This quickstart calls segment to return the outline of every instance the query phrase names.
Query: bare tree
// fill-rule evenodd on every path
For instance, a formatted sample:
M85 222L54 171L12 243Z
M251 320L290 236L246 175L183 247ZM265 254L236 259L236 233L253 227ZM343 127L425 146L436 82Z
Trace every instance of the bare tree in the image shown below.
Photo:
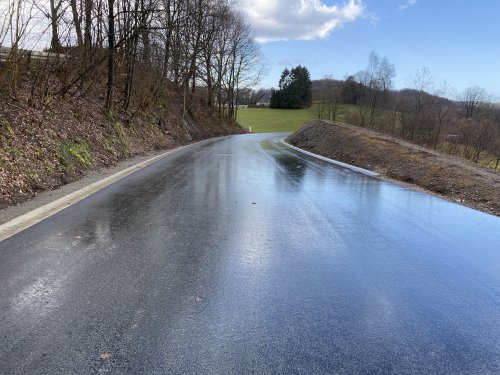
M491 146L492 142L496 140L495 124L490 120L477 120L468 118L459 121L458 126L460 137L458 140L461 144L462 148L462 156L476 163L479 163L481 157Z
M335 121L339 113L341 106L341 100L342 88L333 80L331 76L325 76L321 81L321 85L318 89L318 91L316 94L316 114L319 119L325 119L331 121Z
M445 81L443 81L436 90L434 94L436 98L435 102L433 115L435 124L434 137L432 145L433 145L433 149L436 149L441 135L442 130L445 126L449 120L450 115L452 108L452 102L449 98L453 97L454 89Z
M357 73L355 77L357 81L363 86L364 96L364 104L368 106L368 111L362 110L362 125L365 124L365 117L368 113L368 126L372 128L376 116L376 112L386 98L389 91L393 85L393 80L396 74L394 65L385 57L381 58L376 52L372 52L369 57L368 65L366 69Z
M472 86L465 89L461 96L461 102L463 107L465 118L472 118L477 112L479 108L486 106L489 101L489 96L486 91L486 90L478 86Z
M261 76L263 65L260 49L243 17L236 12L233 3L227 0L51 0L43 4L38 2L36 6L45 16L51 50L60 52L63 46L75 45L83 48L70 48L67 60L61 61L53 73L58 76L61 87L44 87L54 95L65 94L70 90L83 92L97 81L106 68L107 80L105 98L105 109L111 110L114 103L120 101L127 112L130 107L140 108L156 95L160 86L177 91L182 97L185 114L201 95L206 95L208 105L214 111L217 102L220 115L235 118L238 99L252 88ZM17 51L19 41L28 29L24 16L28 1L11 0L5 11L5 21L0 26L0 41L7 38L9 32L13 51ZM115 92L115 86L124 88Z
M105 107L109 112L112 108L113 102L114 79L115 73L115 16L114 12L115 0L108 0L108 61L107 84L107 90Z
M493 168L497 171L500 166L500 125L497 121L496 126L495 137L494 137L488 150L494 157L495 167Z
M7 69L0 70L1 80L8 85L11 93L15 93L20 72L23 59L29 56L29 51L23 50L27 43L27 39L36 23L35 20L41 15L41 11L32 1L26 1L10 0L2 9L0 15L3 17L0 22L0 46L5 43L10 46L7 56L4 58Z
M92 1L90 0L84 0L84 9L85 15L84 19L85 23L84 34L84 42L86 49L89 49L92 44ZM102 15L98 14L98 19L100 19ZM103 9L101 8L103 7L99 6L98 10ZM98 5L101 5L101 1L100 4Z
M49 0L50 8L50 14L48 15L50 19L51 29L52 34L51 38L50 49L54 52L59 52L61 48L61 44L60 42L58 30L59 22L61 18L63 13L61 8L63 4L61 0Z
M71 12L71 14L73 18L73 24L75 27L76 36L77 44L80 46L84 45L83 44L82 23L82 18L81 14L78 9L78 4L77 6L76 0L70 0Z
M411 88L411 98L412 102L410 108L403 115L401 121L401 132L403 137L410 140L419 143L424 143L428 142L431 136L433 128L433 123L431 119L431 112L434 101L434 97L430 93L434 86L434 78L428 68L424 67L417 70L415 74L409 77L408 82Z
M263 58L259 47L255 41L253 34L249 26L245 21L241 14L236 14L234 18L234 31L233 42L231 52L231 74L228 86L230 91L228 96L233 99L230 102L230 108L229 117L236 119L237 113L237 105L239 101L239 94L248 91L257 84L260 80L264 69Z

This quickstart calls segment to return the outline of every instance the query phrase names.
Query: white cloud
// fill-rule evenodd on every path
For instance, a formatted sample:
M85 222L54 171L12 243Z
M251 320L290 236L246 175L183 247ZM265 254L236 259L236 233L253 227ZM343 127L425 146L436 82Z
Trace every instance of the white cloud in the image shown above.
M404 10L416 4L417 2L417 0L408 0L404 3L399 5L399 9L401 10Z
M368 13L363 16L366 19L374 26L376 26L379 22L381 19L381 17L375 13L371 12L372 13Z
M241 9L254 29L258 42L265 42L296 39L309 40L325 38L334 30L346 23L354 21L364 14L365 8L362 0L348 0L339 5L327 5L321 0L238 0Z

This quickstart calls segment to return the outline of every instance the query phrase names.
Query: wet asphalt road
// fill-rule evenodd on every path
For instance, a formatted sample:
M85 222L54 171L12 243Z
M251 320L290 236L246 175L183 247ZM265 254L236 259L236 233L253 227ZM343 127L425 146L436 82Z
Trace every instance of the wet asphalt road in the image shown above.
M134 174L0 244L0 374L388 374L500 374L500 219L303 155L279 143L277 135L245 135L209 141L178 152Z

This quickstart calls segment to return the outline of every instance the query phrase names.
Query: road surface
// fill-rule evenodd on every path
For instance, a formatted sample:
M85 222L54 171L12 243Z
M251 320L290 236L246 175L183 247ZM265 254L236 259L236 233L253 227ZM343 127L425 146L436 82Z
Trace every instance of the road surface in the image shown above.
M0 243L0 374L347 374L500 374L500 219L304 155L280 143L278 135L243 135L209 141L183 150L145 168L32 227Z

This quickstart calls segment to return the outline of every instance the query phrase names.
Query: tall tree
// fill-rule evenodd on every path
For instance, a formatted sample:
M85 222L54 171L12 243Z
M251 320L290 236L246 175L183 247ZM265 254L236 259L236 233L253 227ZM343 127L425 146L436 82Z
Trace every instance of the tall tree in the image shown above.
M59 21L62 15L61 10L62 0L49 0L50 8L50 14L51 30L52 34L51 39L51 43L50 47L52 51L57 52L60 50L61 46L60 42L58 29Z
M462 95L461 102L463 107L465 118L472 118L477 113L479 108L486 105L489 100L486 90L478 86L473 86L465 89Z
M432 128L433 124L431 111L436 98L429 94L434 86L434 78L428 68L424 67L417 70L415 74L410 76L408 82L411 88L410 93L412 100L410 107L402 118L401 125L402 134L404 138L421 143L429 142L432 134Z
M92 0L81 0L84 1L85 22L84 35L84 42L86 50L90 49L90 48L92 44ZM101 7L98 8L101 9Z
M380 57L374 50L369 57L368 65L366 69L357 73L356 78L357 82L362 85L364 94L363 97L364 105L368 106L368 126L372 127L375 121L376 113L378 109L386 98L389 91L393 85L393 80L396 74L394 65L389 61L387 57ZM362 114L361 126L365 124L365 119L366 115L364 107L360 107Z
M346 78L342 86L341 95L342 100L344 104L348 104L357 105L361 99L363 88L362 84L356 81L355 77L352 75L346 76Z
M153 102L159 88L173 91L182 96L185 114L196 103L207 102L211 110L223 116L235 117L239 98L254 85L261 75L263 63L260 49L245 18L236 10L232 0L48 0L42 4L31 5L48 17L47 32L53 50L60 50L61 45L60 36L64 35L67 41L83 47L80 54L73 50L66 61L58 60L58 70L66 75L60 79L61 87L54 89L54 95L71 91L83 93L101 77L100 73L107 67L107 82L105 95L106 107L110 111L119 98L125 110L135 105L140 108ZM5 14L5 20L0 19L0 42L11 34L13 55L17 50L24 31L34 29L33 20L23 21L23 14L31 12L26 4L34 1L10 0L5 12L0 5L0 15ZM114 89L120 86L124 88L115 94ZM207 93L206 100L198 100Z
M273 90L271 100L271 107L273 108L296 109L310 107L312 103L312 83L308 69L299 65L296 67L289 70L285 68L281 75L278 90Z
M108 111L112 110L115 69L115 16L114 12L115 0L108 0L108 56L107 89L106 102L105 106Z
M83 45L83 38L82 34L81 25L82 18L78 8L77 1L78 0L70 0L70 4L71 8L73 22L75 29L77 40L78 47Z

